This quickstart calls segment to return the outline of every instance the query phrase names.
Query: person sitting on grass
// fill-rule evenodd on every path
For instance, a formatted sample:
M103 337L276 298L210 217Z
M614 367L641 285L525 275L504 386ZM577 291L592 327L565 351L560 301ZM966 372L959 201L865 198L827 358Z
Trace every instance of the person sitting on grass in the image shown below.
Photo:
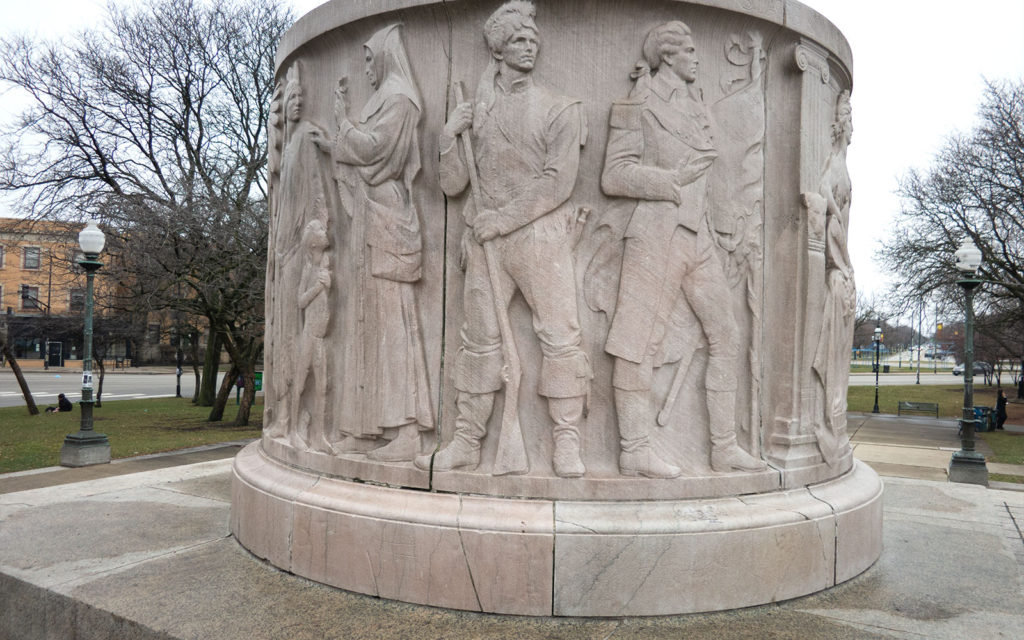
M55 407L51 406L46 409L46 413L63 412L69 412L73 410L73 406L70 400L62 392L58 396L58 405Z

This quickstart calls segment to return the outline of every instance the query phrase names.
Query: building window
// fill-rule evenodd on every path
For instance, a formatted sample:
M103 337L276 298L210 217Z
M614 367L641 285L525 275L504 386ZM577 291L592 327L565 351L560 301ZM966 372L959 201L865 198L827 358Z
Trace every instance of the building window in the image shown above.
M83 312L85 307L85 291L82 289L72 289L69 294L70 297L69 302L69 310L73 312Z
M0 246L0 268L4 268L5 256L5 248L2 246Z
M21 293L21 308L24 310L33 310L39 308L38 302L39 288L27 285L21 285L20 291Z
M40 247L23 247L23 261L22 268L35 270L40 268Z

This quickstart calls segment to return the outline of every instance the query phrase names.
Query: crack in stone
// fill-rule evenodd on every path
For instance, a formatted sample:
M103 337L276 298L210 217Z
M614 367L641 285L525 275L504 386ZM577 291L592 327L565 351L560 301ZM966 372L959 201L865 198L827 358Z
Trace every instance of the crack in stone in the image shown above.
M459 495L459 512L457 516L457 529L460 547L469 577L474 596L476 600L479 611L484 611L480 598L473 573L466 550L463 538L463 532L461 524L461 517L464 505L463 497Z
M1002 504L1006 510L1009 516L1011 521L1016 529L1018 536L1021 540L1022 543L1024 543L1024 532L1022 532L1021 525L1017 521L1011 509L1009 504L1004 501Z
M657 557L650 563L648 571L639 582L633 592L629 597L625 605L628 608L640 592L659 564L661 560L668 551L671 545L670 543L666 542Z

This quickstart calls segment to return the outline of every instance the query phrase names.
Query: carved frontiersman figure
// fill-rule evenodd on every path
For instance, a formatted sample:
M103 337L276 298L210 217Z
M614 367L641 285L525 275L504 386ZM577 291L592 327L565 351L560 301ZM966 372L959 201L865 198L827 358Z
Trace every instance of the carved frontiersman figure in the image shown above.
M542 361L537 392L547 398L549 414L554 423L553 471L560 477L579 477L586 472L580 456L579 433L591 371L588 359L582 349L572 248L575 211L569 199L575 185L586 128L580 102L554 93L534 83L532 73L540 45L532 2L512 1L501 6L485 23L484 36L492 58L478 85L475 104L458 104L440 135L440 175L442 190L449 196L459 195L470 185L470 172L478 172L481 203L470 197L464 215L468 228L462 242L465 261L464 325L454 365L457 411L454 438L434 457L433 469L443 471L461 467L474 468L479 464L480 446L497 392L502 388L503 347L497 314L506 310L516 290L521 292L532 313L534 331L541 345ZM455 138L470 128L476 165L470 167ZM487 252L494 256L494 280L488 273ZM423 467L431 461L420 458L417 463Z
M689 304L707 340L709 355L705 379L711 443L711 467L716 471L756 471L766 466L738 446L735 427L737 330L730 304L722 304L719 297L730 288L708 223L708 171L717 156L705 107L693 85L697 77L698 57L689 27L676 20L654 28L647 36L634 87L628 99L612 104L602 188L607 195L637 199L626 231L618 298L605 348L614 358L613 385L620 436L619 470L623 475L671 478L680 475L682 469L661 459L650 443L650 430L654 423L651 392L654 368L667 363L663 352L669 318L681 295Z

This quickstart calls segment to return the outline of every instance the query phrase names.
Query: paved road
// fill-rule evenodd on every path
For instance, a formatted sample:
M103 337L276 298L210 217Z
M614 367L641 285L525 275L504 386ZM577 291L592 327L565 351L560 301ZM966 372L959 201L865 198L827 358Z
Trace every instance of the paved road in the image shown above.
M102 400L111 400L174 397L176 388L175 374L139 374L118 372L105 375ZM80 398L81 386L81 373L76 371L66 371L61 373L43 372L26 372L25 376L36 403L41 406L56 404L56 394L64 392L73 402ZM24 400L14 375L10 370L0 370L0 407L19 406L24 404ZM189 371L181 376L181 389L183 397L192 398L195 383L193 373Z
M921 385L940 385L963 384L963 376L955 376L950 373L936 373L921 371L920 381ZM916 384L916 378L916 373L901 373L879 374L879 386L910 385ZM850 373L850 386L873 386L875 382L875 377L873 373ZM979 375L975 375L975 385L981 385L983 378Z
M144 374L114 372L107 374L104 381L103 400L109 400L171 397L175 395L175 374L154 373ZM59 373L35 371L26 372L26 378L37 404L44 406L55 404L57 393L64 392L75 402L80 393L80 373L70 370ZM0 374L0 407L23 405L23 399L15 378L9 369L1 369ZM962 377L946 373L921 372L921 384L930 385L962 384ZM915 384L916 375L912 373L880 374L879 384L885 386ZM850 386L874 386L874 375L870 373L852 373L850 377ZM191 371L186 371L181 378L182 395L191 399L194 386L194 377ZM981 376L975 376L975 384L980 385L982 381Z

